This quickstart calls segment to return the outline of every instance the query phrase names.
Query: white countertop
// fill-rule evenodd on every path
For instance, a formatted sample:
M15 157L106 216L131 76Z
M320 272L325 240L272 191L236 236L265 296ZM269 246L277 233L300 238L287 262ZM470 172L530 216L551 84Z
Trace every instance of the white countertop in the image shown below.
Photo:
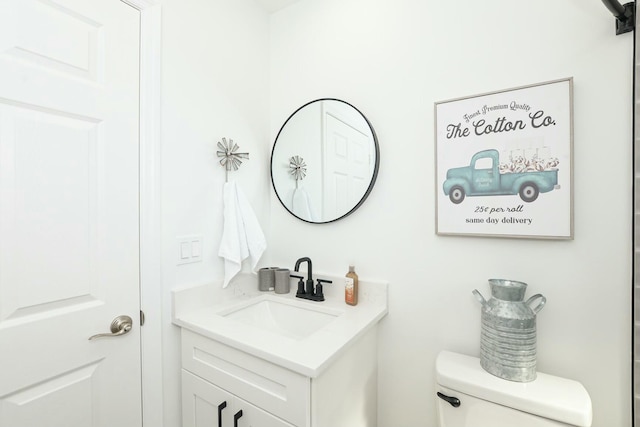
M318 278L333 280L333 284L324 285L325 301L321 302L310 301L295 297L296 287L293 279L290 294L278 294L258 291L256 275L242 273L223 291L219 283L181 288L173 291L173 323L176 325L312 378L319 376L349 345L378 323L388 313L387 283L359 280L359 300L356 306L347 305L344 301L344 277L321 274L314 274L314 280ZM225 317L221 315L233 307L256 299L295 300L297 305L341 314L337 318L307 337L300 339L291 338Z

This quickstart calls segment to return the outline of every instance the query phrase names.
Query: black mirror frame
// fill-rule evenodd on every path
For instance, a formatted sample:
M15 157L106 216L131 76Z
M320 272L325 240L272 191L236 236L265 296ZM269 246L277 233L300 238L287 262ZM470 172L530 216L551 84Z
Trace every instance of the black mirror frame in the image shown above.
M270 159L270 174L272 186L277 197L282 206L294 217L302 221L312 224L326 224L334 222L344 218L350 215L360 207L368 197L376 181L379 170L380 154L378 139L375 130L365 115L357 108L348 102L335 98L319 98L306 103L293 112L282 125L274 141ZM368 187L364 194L356 205L350 210L342 216L326 221L311 221L301 218L288 209L282 200L275 186L273 175L273 157L277 142L280 135L287 124L300 110L313 103L321 101L335 101L343 103L351 107L360 114L367 124L373 137L375 152L375 162L373 174Z

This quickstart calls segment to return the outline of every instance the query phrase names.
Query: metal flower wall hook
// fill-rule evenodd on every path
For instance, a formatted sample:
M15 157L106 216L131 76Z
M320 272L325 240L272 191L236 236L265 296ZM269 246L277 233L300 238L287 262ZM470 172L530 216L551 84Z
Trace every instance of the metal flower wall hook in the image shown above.
M221 151L217 151L217 156L221 157L220 164L225 167L225 182L228 182L228 171L232 170L236 171L242 163L241 159L249 159L249 153L238 153L239 146L230 138L228 142L224 137L216 144Z
M289 159L289 165L291 176L292 174L296 181L296 189L297 187L298 181L304 179L306 176L307 169L306 168L306 164L302 157L296 155Z

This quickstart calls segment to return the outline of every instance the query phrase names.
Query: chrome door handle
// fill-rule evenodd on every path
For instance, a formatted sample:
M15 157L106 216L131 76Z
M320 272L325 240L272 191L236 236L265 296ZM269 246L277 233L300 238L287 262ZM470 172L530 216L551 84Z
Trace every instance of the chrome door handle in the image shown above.
M88 338L90 340L103 337L114 337L123 335L129 332L132 328L133 323L132 318L126 315L122 315L115 318L112 322L110 326L111 333L103 333L94 335Z

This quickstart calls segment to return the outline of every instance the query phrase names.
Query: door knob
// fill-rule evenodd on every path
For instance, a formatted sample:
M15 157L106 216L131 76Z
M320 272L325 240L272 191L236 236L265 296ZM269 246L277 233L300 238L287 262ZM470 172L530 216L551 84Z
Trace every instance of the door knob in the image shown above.
M132 328L133 323L132 318L126 315L122 315L115 318L111 323L110 327L111 333L103 333L94 335L88 338L91 340L98 338L105 337L111 337L120 336L125 334L129 332Z

